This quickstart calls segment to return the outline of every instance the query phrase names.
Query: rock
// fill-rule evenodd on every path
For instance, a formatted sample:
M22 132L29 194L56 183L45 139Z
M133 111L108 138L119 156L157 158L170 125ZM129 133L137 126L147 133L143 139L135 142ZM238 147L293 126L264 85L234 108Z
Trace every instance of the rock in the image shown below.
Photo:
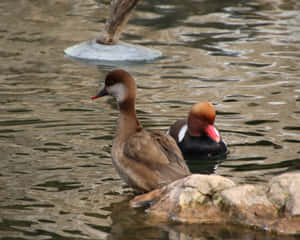
M155 197L151 199L152 203L151 207L147 210L151 213L166 219L170 218L174 220L178 220L184 222L194 223L213 222L224 222L224 217L222 213L213 203L211 200L213 199L215 193L234 186L235 185L230 179L216 175L206 175L194 174L176 181L161 189L158 195L156 191ZM150 193L139 196L132 200L130 205L135 206L142 202L150 200L148 196L153 194L151 191Z
M300 216L300 173L287 173L273 178L270 183L270 188L268 193L270 201L274 203L278 209L284 211L284 215L296 216Z
M266 192L267 188L263 186L252 185L246 184L227 189L219 193L215 202L216 206L217 205L231 216L231 218L234 222L238 222L242 224L264 228L269 221L277 218L278 212L274 205L270 201L267 197Z
M235 183L231 180L227 178L217 175L208 175L194 174L185 178L183 182L183 188L188 187L197 189L201 194L205 195L210 196L218 192L235 186Z
M288 173L273 178L267 185L253 185L247 184L241 185L237 185L229 179L218 175L206 175L194 174L182 179L180 179L160 189L138 196L131 201L131 206L144 206L145 201L150 207L146 210L150 215L165 221L173 220L186 223L233 224L241 224L245 226L258 228L272 232L288 234L299 234L300 230L300 218L299 214L300 202L300 196L296 186L300 186L300 173Z
M265 192L265 188L248 184L244 185L237 186L226 190L225 190L220 193L221 197L226 205L229 205L235 207L239 206L243 206L244 208L248 208L257 205L261 204L265 206L272 206L272 203L268 200Z
M150 61L162 56L162 54L160 51L151 49L141 46L130 44L123 42L119 41L116 45L110 45L98 44L94 39L93 41L89 41L76 45L72 46L68 48L64 51L67 56L76 59L88 61L97 64L101 64L105 65L106 62L110 63L117 62L122 62L127 61L131 62L144 61Z

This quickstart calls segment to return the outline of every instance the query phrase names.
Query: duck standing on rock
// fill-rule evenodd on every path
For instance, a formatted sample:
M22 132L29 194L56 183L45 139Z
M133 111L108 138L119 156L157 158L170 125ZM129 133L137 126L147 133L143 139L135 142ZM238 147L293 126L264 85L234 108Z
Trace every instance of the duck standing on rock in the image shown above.
M166 134L158 131L147 131L142 127L137 118L135 109L136 91L136 85L134 80L129 73L123 70L115 70L108 73L105 80L105 86L93 99L108 95L115 97L119 105L120 113L116 135L112 147L112 158L113 164L121 178L131 187L139 193L146 192L159 188L176 180L182 178L191 174L182 156L181 152L173 138Z
M227 152L227 148L226 144L222 139L218 131L214 125L216 114L215 110L212 104L208 102L198 102L192 106L187 119L178 120L171 126L168 132L175 140L181 150L183 154L186 158L209 158L219 156L224 156Z

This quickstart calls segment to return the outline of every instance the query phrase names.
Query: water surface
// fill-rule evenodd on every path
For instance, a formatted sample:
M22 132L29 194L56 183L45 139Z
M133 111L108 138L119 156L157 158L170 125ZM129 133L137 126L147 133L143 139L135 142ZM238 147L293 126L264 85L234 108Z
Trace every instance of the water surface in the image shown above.
M118 112L115 102L110 98L93 101L89 100L102 85L105 74L116 66L97 66L68 59L63 54L64 48L88 40L95 39L108 13L108 1L92 0L84 1L1 0L0 5L0 85L0 148L1 154L0 169L0 239L226 239L279 239L261 232L250 231L239 226L233 226L229 229L222 226L186 226L178 224L156 224L141 210L128 209L128 201L132 196L132 192L119 178L112 166L110 152ZM286 172L300 169L300 44L300 5L298 1L262 0L180 1L140 1L121 40L161 50L164 57L153 62L138 64L124 64L120 66L130 72L136 80L138 87L137 106L139 119L146 128L165 130L176 120L185 117L193 103L203 100L212 101L217 111L216 123L231 152L226 158L213 162L194 163L190 165L194 172L209 173L213 172L230 178L239 183L264 183L274 176Z

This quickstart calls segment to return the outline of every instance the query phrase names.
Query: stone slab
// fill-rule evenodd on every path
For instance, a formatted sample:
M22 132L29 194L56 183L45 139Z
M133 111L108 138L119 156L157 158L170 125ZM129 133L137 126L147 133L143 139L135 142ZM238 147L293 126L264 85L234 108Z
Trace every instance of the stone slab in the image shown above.
M120 41L115 45L107 45L99 44L94 40L85 42L69 47L64 50L65 55L74 59L82 60L87 61L94 62L95 64L105 62L134 62L149 61L153 60L162 56L162 53L160 51L148 48L142 46L136 45L131 44Z

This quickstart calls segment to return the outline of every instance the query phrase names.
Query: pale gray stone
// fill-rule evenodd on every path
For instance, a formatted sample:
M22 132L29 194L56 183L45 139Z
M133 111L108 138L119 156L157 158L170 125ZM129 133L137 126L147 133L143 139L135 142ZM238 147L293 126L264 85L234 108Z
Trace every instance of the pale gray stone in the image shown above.
M273 206L273 204L268 200L266 193L265 188L266 187L247 184L243 185L241 185L233 187L234 188L227 189L221 192L220 195L221 198L226 205L230 205L235 206L240 208L243 207L248 207L258 205L263 205L267 207Z
M300 174L299 172L297 173L289 173L283 174L273 178L270 182L270 188L268 194L269 199L275 204L278 209L285 209L286 213L291 215L292 216L299 216L300 214Z
M131 44L120 41L114 45L109 45L99 44L94 40L85 42L66 48L63 52L68 56L77 59L96 62L113 62L134 61L132 62L141 61L150 61L162 56L162 54L160 51L148 48L142 46L136 45Z
M235 186L235 183L231 180L227 178L217 175L210 175L194 174L185 178L184 185L186 187L191 187L195 188L200 192L205 195L212 195L215 193L231 187Z

